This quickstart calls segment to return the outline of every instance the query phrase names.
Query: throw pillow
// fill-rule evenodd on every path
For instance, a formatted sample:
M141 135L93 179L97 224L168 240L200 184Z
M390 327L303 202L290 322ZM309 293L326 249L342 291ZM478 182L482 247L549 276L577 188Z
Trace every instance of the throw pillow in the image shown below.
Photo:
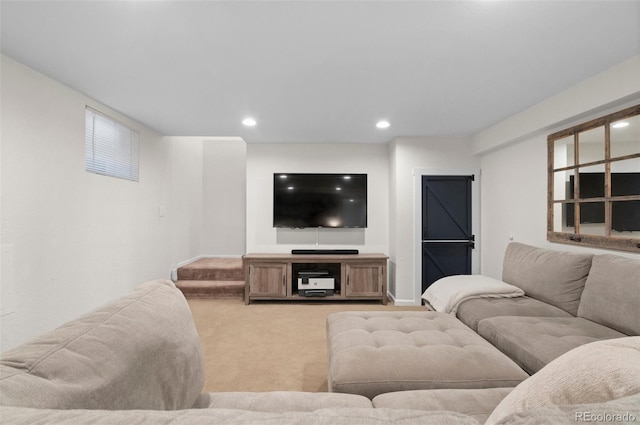
M517 386L494 410L485 425L493 425L508 415L539 407L550 406L601 403L639 393L640 389L640 337L627 337L615 339L599 341L583 345L563 354Z

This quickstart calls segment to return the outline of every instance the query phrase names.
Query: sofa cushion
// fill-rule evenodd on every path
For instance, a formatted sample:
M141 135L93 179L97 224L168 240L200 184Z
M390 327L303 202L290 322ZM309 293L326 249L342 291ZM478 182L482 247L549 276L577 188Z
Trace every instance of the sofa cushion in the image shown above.
M328 391L359 394L372 398L379 394L396 391L449 388L489 388L514 386L529 376L506 356L454 317L445 313L401 311L389 312L352 312L331 313L327 320L328 370Z
M640 335L640 261L607 254L594 257L591 270L587 279L578 311L579 316L613 328L628 335Z
M461 303L456 314L461 321L477 332L478 324L482 319L500 316L523 316L556 317L573 317L571 314L559 308L526 296L513 298L493 298L473 299L467 300Z
M325 408L341 408L345 407L364 408L372 408L372 401L362 395L334 393L316 393L296 391L271 391L267 392L225 392L203 393L193 407L200 408L214 408L235 409L268 412L313 411Z
M481 425L474 418L453 412L430 412L413 410L340 408L323 409L311 412L286 412L280 413L247 411L231 409L190 409L174 411L140 410L119 410L115 411L99 410L58 410L9 407L0 407L0 416L4 422L14 425L53 424L96 425L173 425L177 424L184 425L218 424L231 425L356 425L360 424L391 425Z
M625 337L619 339L600 341L581 346L566 353L546 366L537 373L516 387L496 408L486 424L494 424L508 415L539 407L558 405L568 405L602 403L640 393L640 337Z
M574 348L597 340L610 339L624 337L625 335L612 329L582 318L570 317L513 317L504 316L485 319L479 322L478 329L479 334L512 359L531 375L559 356Z
M581 253L560 252L531 246L516 242L512 242L507 247L504 258L502 280L523 289L527 295L560 308L576 316L580 299L591 264L593 254Z
M378 408L409 409L431 411L453 411L471 416L483 424L495 408L514 388L508 388L466 389L445 389L423 390L393 392L379 395L373 399L373 407Z
M203 357L199 340L188 304L182 294L171 281L158 280L145 283L129 294L60 327L28 343L3 353L0 359L0 405L65 409L182 409L191 407L201 393L204 381Z

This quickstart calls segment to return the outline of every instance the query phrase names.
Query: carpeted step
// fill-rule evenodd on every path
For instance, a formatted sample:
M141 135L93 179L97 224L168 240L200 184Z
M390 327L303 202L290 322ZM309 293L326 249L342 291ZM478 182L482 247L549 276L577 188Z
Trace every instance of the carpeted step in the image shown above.
M235 281L191 280L179 280L175 282L176 286L181 290L186 298L236 298L243 299L245 290L245 281Z
M203 258L178 268L177 273L178 280L198 280L221 281L245 281L242 258Z

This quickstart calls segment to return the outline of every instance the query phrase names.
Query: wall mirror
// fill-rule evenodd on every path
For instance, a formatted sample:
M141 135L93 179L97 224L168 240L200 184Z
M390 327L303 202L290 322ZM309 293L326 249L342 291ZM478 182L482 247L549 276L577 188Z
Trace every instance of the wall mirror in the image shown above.
M555 133L548 136L548 209L547 240L557 242L612 249L640 252L640 104Z

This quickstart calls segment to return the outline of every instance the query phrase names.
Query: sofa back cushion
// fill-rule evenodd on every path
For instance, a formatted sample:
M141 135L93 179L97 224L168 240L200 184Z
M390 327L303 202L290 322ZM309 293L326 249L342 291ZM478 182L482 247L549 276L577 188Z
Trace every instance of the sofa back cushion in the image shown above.
M512 242L507 247L504 259L502 280L508 283L523 289L528 296L555 306L562 309L575 316L577 312L580 299L591 264L593 254L562 252L539 248L516 242Z
M594 257L593 264L582 295L578 315L589 320L608 326L628 335L640 335L640 261L607 254Z
M493 425L506 416L536 408L554 406L601 403L630 396L640 392L640 337L626 337L594 342L580 346L560 356L520 384L500 402L490 416L485 425Z
M185 298L172 282L159 280L144 283L129 294L60 327L28 343L3 353L0 359L0 405L63 409L182 409L191 407L201 393L204 381L203 355L190 310Z

